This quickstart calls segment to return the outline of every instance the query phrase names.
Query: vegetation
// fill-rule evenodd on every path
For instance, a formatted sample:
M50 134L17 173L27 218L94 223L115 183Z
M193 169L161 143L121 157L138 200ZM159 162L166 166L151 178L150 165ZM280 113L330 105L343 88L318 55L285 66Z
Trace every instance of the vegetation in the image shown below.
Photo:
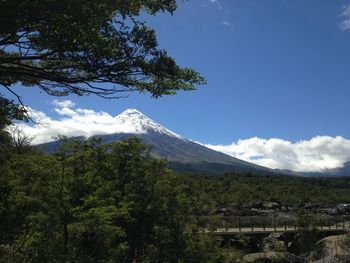
M275 201L286 205L295 206L301 205L310 202L324 204L350 203L350 177L331 178L323 177L316 178L308 177L302 177L278 175L271 175L230 173L223 176L199 176L197 175L189 176L184 179L189 183L196 184L202 193L203 197L215 207L232 205L232 203L244 205L250 205L256 202L267 201Z
M349 202L350 178L307 178L282 176L243 174L229 174L219 177L179 174L168 169L165 161L151 158L148 147L135 138L103 146L97 138L83 142L73 141L59 136L59 146L56 152L49 155L27 145L29 139L20 135L24 144L18 144L18 139L11 138L21 132L9 133L6 127L11 124L11 119L24 119L23 113L9 106L5 112L2 122L0 181L0 257L5 262L230 262L244 253L221 246L221 243L204 233L200 223L201 215L214 212L219 206L234 204L249 205L258 201L276 201L292 205L296 205L308 202ZM301 217L299 222L303 227L295 237L296 248L299 254L309 255L320 248L314 246L319 239L319 234L310 222ZM14 103L3 100L4 106Z
M60 138L60 148L54 155L46 155L34 149L26 153L14 153L2 166L1 178L0 229L1 259L6 258L6 262L224 262L225 255L210 237L202 234L194 216L202 206L198 197L192 190L191 185L181 184L181 177L167 170L164 161L149 158L147 147L134 138L107 146L102 146L95 140L84 142L67 142L65 138Z
M307 256L313 259L318 256L322 255L323 245L317 242L322 238L320 232L317 228L318 224L317 223L317 219L312 217L304 217L299 215L297 219L297 223L298 229L297 233L295 237L295 245L294 252Z
M193 90L198 85L205 83L205 79L193 69L180 67L163 49L159 49L155 32L140 20L140 14L156 15L159 11L172 13L177 9L176 0L109 0L94 1L72 0L57 1L51 0L2 0L0 4L0 78L0 85L9 92L16 96L20 105L0 95L0 261L13 263L70 262L233 262L243 253L224 247L200 227L199 216L214 211L219 207L232 204L247 205L262 201L275 201L294 206L308 202L350 202L350 178L309 178L231 173L224 176L216 177L181 174L168 170L166 161L150 158L148 147L135 138L103 146L97 138L82 142L68 140L64 137L59 137L59 147L55 153L48 155L30 146L31 138L24 137L18 129L9 129L13 120L26 120L28 116L19 95L13 91L12 85L18 83L24 86L36 86L50 95L58 96L94 94L104 98L119 98L125 92L148 92L154 97L175 93L179 90ZM306 255L319 249L315 245L320 236L317 230L302 218L299 223L303 226L296 236L298 251ZM286 246L279 244L279 251L287 250Z
M2 0L0 4L0 78L0 85L21 99L12 89L11 85L19 82L25 86L36 86L46 93L56 96L65 96L70 94L85 95L93 94L106 98L113 98L120 97L122 93L131 91L148 92L154 97L175 93L179 90L193 90L197 85L205 83L204 78L193 69L180 67L165 51L159 48L154 30L148 27L139 17L141 13L153 15L159 12L168 12L172 14L177 8L176 0L104 0L96 1L74 0L59 1L47 0Z
M309 178L282 176L243 174L229 174L219 177L179 174L168 169L165 161L151 158L148 147L135 138L102 146L99 140L93 139L83 142L73 141L59 136L59 146L56 152L50 155L28 145L31 140L20 134L19 130L13 133L8 132L13 119L25 119L25 113L11 101L2 98L0 165L0 256L3 262L224 262L233 261L244 253L224 247L211 236L204 233L200 223L200 215L215 211L219 206L235 203L243 205L251 204L257 201L276 201L292 205L296 205L308 202L350 202L350 182L349 178ZM296 236L297 252L308 256L319 249L315 244L319 238L317 230L309 222L301 218L299 223L304 226Z

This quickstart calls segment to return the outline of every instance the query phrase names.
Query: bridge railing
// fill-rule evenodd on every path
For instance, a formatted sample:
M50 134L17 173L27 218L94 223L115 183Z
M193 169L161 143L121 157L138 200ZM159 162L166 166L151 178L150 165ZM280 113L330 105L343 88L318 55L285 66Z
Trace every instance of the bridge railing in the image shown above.
M237 231L273 231L294 230L305 227L315 227L322 230L332 229L338 229L340 230L349 228L349 223L345 223L350 221L350 217L302 217L302 219L295 217L282 218L272 217L260 217L254 216L230 217L213 215L215 216L201 216L198 218L198 222L201 228L211 231L215 231L219 230L227 231L230 229L234 229Z

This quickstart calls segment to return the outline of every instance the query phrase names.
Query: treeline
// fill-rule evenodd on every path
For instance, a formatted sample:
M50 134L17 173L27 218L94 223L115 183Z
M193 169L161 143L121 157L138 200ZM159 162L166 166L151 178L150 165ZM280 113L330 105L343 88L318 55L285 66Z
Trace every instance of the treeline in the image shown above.
M58 150L51 156L29 147L19 153L9 145L6 151L2 151L0 171L0 257L2 262L165 262L225 262L226 254L210 236L202 234L195 217L204 205L200 192L196 192L193 184L183 180L183 176L175 174L167 169L164 161L151 158L147 147L135 138L109 145L101 145L97 139L84 142L68 141L64 138L60 138Z
M328 203L343 202L350 202L350 178L305 178L299 177L243 174L229 174L219 177L178 174L168 169L165 161L151 158L148 147L135 138L109 145L101 145L100 140L94 139L83 142L69 140L60 137L58 150L54 154L48 155L34 148L24 145L20 149L11 143L11 137L4 141L1 153L0 180L0 256L4 262L224 262L234 255L226 249L220 247L220 243L203 233L199 226L199 215L212 212L220 206L235 203L248 205L258 201L277 201L285 204L296 205L308 202Z
M249 204L262 201L276 201L293 206L307 202L330 203L350 202L350 178L310 178L232 173L221 176L206 176L182 174L169 170L165 161L151 158L148 147L135 138L103 146L99 140L93 139L83 142L68 140L63 137L58 138L58 148L54 154L46 154L35 148L30 146L30 140L17 131L11 135L8 131L13 119L21 119L24 113L4 98L0 104L0 262L19 263L66 262L231 262L240 253L223 247L210 235L204 234L199 223L201 215L214 212L219 206L233 204Z
M303 177L280 175L273 175L229 173L223 176L204 176L192 175L187 178L188 183L196 184L201 191L201 195L203 196L216 207L223 205L229 205L233 203L244 205L249 205L257 202L266 201L274 201L291 206L296 206L308 203L331 204L350 203L350 177L339 177L335 178L325 177Z
M227 174L223 176L206 176L178 174L168 169L165 161L151 158L148 147L135 138L103 146L97 138L82 142L59 138L59 147L55 153L49 155L25 144L19 147L4 131L2 143L0 165L0 257L2 262L227 262L238 254L220 246L220 242L203 233L199 225L200 215L213 212L220 206L234 203L246 205L262 201L276 201L293 206L308 202L325 203L350 202L350 178L311 178L269 175L239 174Z

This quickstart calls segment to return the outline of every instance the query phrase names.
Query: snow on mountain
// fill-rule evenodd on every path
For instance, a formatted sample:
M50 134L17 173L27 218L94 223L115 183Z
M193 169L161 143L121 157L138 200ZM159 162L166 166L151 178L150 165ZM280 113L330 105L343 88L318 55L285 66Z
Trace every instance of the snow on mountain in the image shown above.
M202 145L187 139L167 129L154 121L136 109L128 109L114 117L101 113L88 115L84 120L89 120L83 127L89 130L88 136L81 135L82 129L76 131L76 136L70 136L78 140L84 140L88 137L94 136L101 139L101 144L107 144L126 139L132 136L136 136L144 143L151 146L150 152L153 157L165 159L169 161L169 167L182 172L200 172L206 174L220 174L233 171L240 172L272 172L267 168L258 166L235 158L208 148ZM38 146L46 152L54 152L58 147L57 141L50 142ZM70 127L78 126L76 122L80 119L75 117L68 123ZM104 125L100 125L96 128L92 127L100 122ZM84 116L90 113L86 112Z
M179 135L167 129L135 109L128 109L115 117L106 112L101 112L88 109L76 108L73 103L64 102L66 103L56 103L54 111L58 114L58 118L53 118L42 112L31 109L32 117L38 124L26 123L19 123L18 125L28 137L34 138L33 143L35 145L51 142L58 134L67 136L69 138L81 136L87 138L99 135L122 134L129 134L138 135L150 133L156 133L166 135L183 140L186 140Z
M157 123L139 111L135 109L128 109L123 112L115 117L116 123L116 124L121 126L122 127L129 127L129 130L133 130L135 134L141 134L150 132L150 131L166 135L177 138L182 140L186 140L183 137L167 129L161 125Z

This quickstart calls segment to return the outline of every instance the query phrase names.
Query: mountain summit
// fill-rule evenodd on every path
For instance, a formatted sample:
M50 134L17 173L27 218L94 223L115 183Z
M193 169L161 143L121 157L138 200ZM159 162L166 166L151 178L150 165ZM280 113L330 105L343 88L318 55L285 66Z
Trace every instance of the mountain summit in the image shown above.
M192 172L197 172L215 174L234 171L241 172L270 172L273 170L249 163L213 150L187 139L164 127L142 113L135 109L127 109L114 118L119 126L125 127L125 132L105 135L96 135L101 138L103 143L109 143L127 138L131 136L139 137L143 142L151 146L151 153L154 157L168 159L170 167L181 171Z
M244 172L271 173L273 170L240 160L225 154L208 148L202 145L187 139L164 127L151 119L136 109L127 109L115 117L112 124L115 128L110 130L119 131L114 133L101 135L96 134L94 137L101 138L102 143L106 144L125 139L132 136L135 136L145 143L151 146L151 153L154 157L159 158L167 159L170 167L176 170L184 172L191 172L205 174L222 174L226 172ZM57 142L53 142L39 146L49 152L54 151L57 147ZM84 140L84 137L78 137L75 139Z
M125 126L130 128L130 130L134 130L136 135L137 134L142 134L150 132L155 132L161 134L167 135L173 137L184 140L184 138L177 134L167 129L161 125L157 123L139 111L135 109L127 109L120 114L115 117L116 121L122 126Z

